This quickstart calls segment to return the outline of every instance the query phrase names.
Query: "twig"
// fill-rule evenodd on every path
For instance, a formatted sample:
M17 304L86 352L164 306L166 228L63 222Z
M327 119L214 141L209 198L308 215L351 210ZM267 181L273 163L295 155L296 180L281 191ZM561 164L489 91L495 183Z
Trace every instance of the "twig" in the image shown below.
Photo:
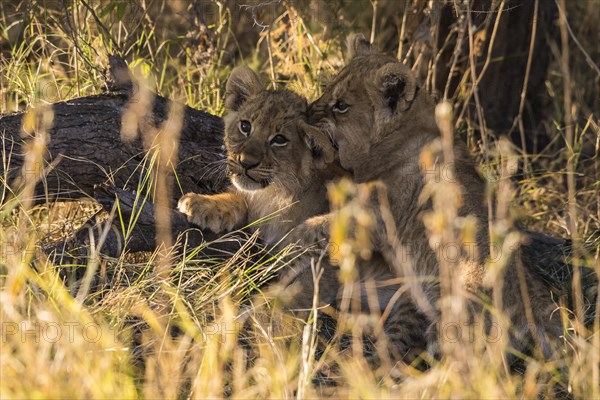
M270 0L258 4L253 6L253 5L242 4L239 7L244 10L250 11L253 19L254 26L257 26L263 30L263 31L269 28L271 24L268 25L258 22L257 17L257 11L268 6L273 5L279 5L281 2L281 0Z
M277 85L275 77L273 58L271 43L271 31L270 27L267 31L267 47L269 59L271 82L274 89L277 89Z
M85 0L80 0L82 4L86 7L96 22L99 26L104 31L108 38L113 44L119 53L121 56L122 54L122 49L119 45L113 38L110 32L106 27L100 20L91 6L89 6Z
M371 30L370 43L373 44L375 39L376 30L377 12L377 8L378 0L371 0L372 8L373 11L372 20Z
M471 78L473 85L472 89L476 107L484 150L486 160L486 164L488 163L487 140L485 123L485 119L483 113L483 109L480 102L478 90L478 84L474 51L474 42L473 29L471 15L470 3L466 1L467 21L469 45L469 63Z
M398 47L397 58L398 60L402 60L403 46L403 44L407 19L409 0L405 0L405 5L399 36L399 43Z
M469 42L469 64L471 75L471 79L473 83L473 97L474 95L476 109L479 122L479 127L482 141L485 165L489 165L489 156L487 139L487 135L483 110L479 98L474 52L474 42L470 7L470 3L466 1L467 15L468 36ZM492 236L492 227L493 215L492 204L488 200L488 232L490 239ZM492 250L490 241L490 255Z
M583 299L580 276L579 255L579 240L577 228L577 216L575 190L574 141L572 110L571 87L571 81L569 63L569 45L567 23L567 19L564 0L559 0L563 8L559 7L559 24L561 36L561 56L560 65L563 78L564 102L564 119L566 134L566 144L569 151L569 155L567 159L567 171L568 205L569 219L568 224L573 245L574 256L573 259L573 282L572 280L575 313L577 321L575 327L578 331L583 328L584 315L583 310Z
M457 22L458 30L457 39L455 47L452 58L452 62L450 68L444 91L443 102L448 101L448 96L450 88L450 84L452 80L452 76L456 67L458 59L461 53L462 43L464 39L466 18L461 12Z
M450 42L456 31L456 28L453 28L448 34L443 44L439 50L437 50L437 53L433 61L433 68L435 69L442 55L447 48ZM434 93L437 100L439 94L437 91L436 73L432 72L433 77L432 78L431 88L433 93Z
M523 156L524 169L525 173L529 173L529 163L526 152L527 154L525 135L523 120L523 113L531 67L535 45L538 17L538 12L539 0L535 0L534 5L532 28L529 51L524 79L521 94L518 114L514 121L512 128L507 135L509 135L517 124L520 132L521 145Z
M490 64L492 57L492 53L497 33L499 27L500 17L504 11L505 4L505 0L502 0L498 9L496 18L490 39L488 46L488 50L485 62L477 78L476 87L480 82L488 68ZM463 103L463 107L456 121L460 121L466 111L468 105L473 94L473 88L470 89Z
M65 17L67 27L70 32L69 33L70 38L76 51L80 55L82 59L91 69L95 70L101 74L103 72L97 66L88 59L79 46L78 41L79 38L74 27L71 22L71 15L69 11L65 0L63 0L62 4L66 15L66 19ZM82 39L82 40L87 46L90 49L98 56L100 56L96 49Z
M600 75L600 68L597 66L578 40L572 30L568 22L565 17L564 23L569 34L580 50L584 55L588 64L589 64L591 68L595 70L598 75ZM561 15L566 11L563 10L566 10L565 5L563 1L559 2L562 4L562 8L558 1L559 0L555 0L557 6Z

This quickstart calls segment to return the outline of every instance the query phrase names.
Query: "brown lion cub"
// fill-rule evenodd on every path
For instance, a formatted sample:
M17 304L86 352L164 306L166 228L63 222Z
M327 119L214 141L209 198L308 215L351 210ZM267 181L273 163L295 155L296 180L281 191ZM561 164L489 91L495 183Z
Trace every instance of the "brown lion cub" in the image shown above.
M309 121L328 133L337 144L342 167L352 172L357 183L376 182L385 189L387 196L384 207L392 218L379 218L379 232L385 232L380 251L391 256L390 262L400 263L398 253L409 256L415 274L419 277L434 277L433 282L422 284L422 290L434 311L433 322L439 322L440 276L440 255L435 250L435 238L431 238L421 216L432 208L431 202L422 201L425 184L424 173L421 169L421 153L429 144L439 139L440 134L434 118L435 102L427 93L419 88L410 69L393 58L372 52L368 43L362 35L349 37L351 59L324 91L323 95L309 107ZM526 267L520 270L514 260L505 268L501 297L502 308L512 321L511 344L519 351L532 342L540 346L546 356L552 355L551 343L558 341L562 331L560 319L547 287ZM453 264L452 279L483 298L490 298L491 290L483 281L485 263L489 256L488 212L485 200L485 183L477 171L466 146L456 140L453 147L455 178L461 189L462 205L457 216L474 218L477 222L476 253L463 248L462 261Z
M325 183L339 176L339 170L332 163L334 155L331 143L318 129L307 124L305 113L308 105L304 98L288 90L266 90L256 73L247 67L238 67L232 71L226 86L226 106L228 113L225 118L225 131L224 140L227 152L227 160L232 186L228 192L214 195L186 194L179 200L178 209L187 216L190 222L204 229L219 233L236 229L263 218L279 213L260 227L260 237L268 244L277 243L292 228L310 217L328 211Z

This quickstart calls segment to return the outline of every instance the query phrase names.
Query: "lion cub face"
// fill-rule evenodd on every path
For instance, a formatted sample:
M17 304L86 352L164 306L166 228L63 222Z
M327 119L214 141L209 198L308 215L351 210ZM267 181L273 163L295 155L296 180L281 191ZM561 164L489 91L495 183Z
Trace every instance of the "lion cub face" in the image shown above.
M303 189L310 180L315 169L323 166L333 160L333 148L325 136L318 129L306 124L307 101L300 96L287 90L266 90L255 72L246 67L240 67L233 70L226 86L226 106L228 113L225 119L225 144L228 154L228 164L231 180L235 187L243 191L253 191L263 189L271 185L277 185L286 192L293 193Z
M392 131L391 127L395 126L412 112L409 108L416 94L417 88L415 79L408 67L400 63L394 58L371 52L368 43L361 34L349 38L350 61L327 87L320 98L309 107L309 122L316 125L329 134L339 151L340 162L345 169L355 170L357 164L365 161L371 148L385 138L386 134Z

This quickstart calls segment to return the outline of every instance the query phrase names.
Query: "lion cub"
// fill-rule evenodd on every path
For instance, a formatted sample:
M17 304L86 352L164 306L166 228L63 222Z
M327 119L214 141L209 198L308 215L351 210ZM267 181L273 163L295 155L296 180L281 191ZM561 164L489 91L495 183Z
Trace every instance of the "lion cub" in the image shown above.
M398 254L407 255L412 261L412 272L401 265L397 269L405 275L413 273L420 277L440 278L440 254L436 253L436 237L430 237L422 216L432 209L432 204L423 200L426 171L421 171L421 153L431 143L440 139L440 133L434 118L435 103L429 95L419 88L410 69L393 58L372 52L363 36L350 36L349 45L353 57L328 86L321 97L309 107L309 122L319 126L333 138L339 149L339 157L342 167L352 172L356 183L376 182L385 188L387 198L381 206L387 210L387 222L380 214L378 232L384 231L385 239L379 250L390 256L390 263L402 264ZM501 302L503 310L512 321L511 344L520 351L533 341L549 357L552 353L551 343L557 343L562 333L562 327L548 288L525 265L522 269L514 259L506 267L501 287ZM454 176L461 189L462 204L457 217L469 217L478 221L475 237L477 252L461 250L462 260L454 265L451 274L452 280L485 299L491 296L491 289L484 284L485 264L489 256L488 213L486 202L486 185L478 173L466 146L458 141L454 141ZM439 322L440 279L430 280L422 285L422 290L434 312L433 323ZM374 203L373 209L378 210L380 206Z
M227 160L232 186L228 192L212 195L188 193L179 200L178 210L187 215L190 222L202 228L218 233L230 231L266 217L273 217L260 226L260 238L269 244L275 244L291 229L310 217L327 211L329 206L326 194L326 183L340 176L340 170L332 163L334 155L331 143L318 129L307 124L305 113L308 105L304 98L288 90L266 90L256 73L247 67L238 67L232 71L226 86L226 109L224 142L227 152Z

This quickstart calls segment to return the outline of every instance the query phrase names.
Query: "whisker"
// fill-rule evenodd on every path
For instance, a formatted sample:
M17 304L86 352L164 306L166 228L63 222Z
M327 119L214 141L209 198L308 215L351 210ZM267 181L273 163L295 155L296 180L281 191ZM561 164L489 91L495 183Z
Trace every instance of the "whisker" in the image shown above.
M200 179L207 178L212 178L216 176L224 175L226 168L226 164L222 163L210 166L210 164L214 164L215 163L210 163L206 165L210 167L206 168L200 178Z

